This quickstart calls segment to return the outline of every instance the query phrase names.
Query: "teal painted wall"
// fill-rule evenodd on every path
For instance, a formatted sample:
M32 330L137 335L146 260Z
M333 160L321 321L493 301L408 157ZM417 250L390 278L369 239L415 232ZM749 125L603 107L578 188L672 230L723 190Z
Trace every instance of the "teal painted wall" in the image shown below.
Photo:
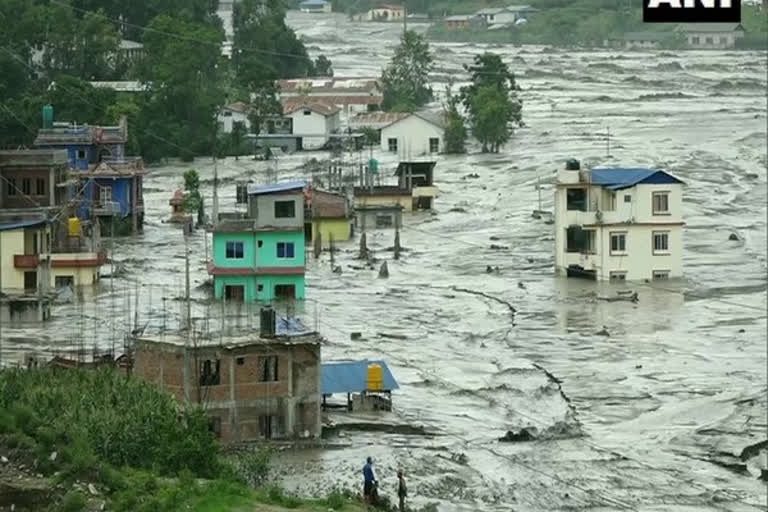
M214 233L213 238L213 257L214 264L218 267L239 268L255 266L256 258L254 235L251 233ZM226 243L231 241L236 242L243 242L243 258L226 258Z
M245 296L244 298L246 302L252 302L257 300L257 280L256 276L215 276L214 281L214 285L215 297L218 299L224 299L225 295L224 291L226 285L243 285Z
M274 290L276 285L294 285L295 291L296 299L305 299L305 280L303 275L281 275L279 276L257 276L258 284L262 286L262 290L257 292L257 300L262 301L271 301L275 299Z
M265 275L263 276L216 276L214 279L214 285L215 297L218 299L224 299L225 295L224 291L226 285L240 285L245 286L245 302L262 301L269 302L275 299L275 285L294 285L295 289L296 299L305 299L305 280L303 275Z
M256 233L256 240L262 242L262 246L258 248L257 266L262 267L280 267L305 266L305 245L304 232L303 231L281 232L266 232ZM281 242L290 242L294 243L294 258L277 258L277 244Z

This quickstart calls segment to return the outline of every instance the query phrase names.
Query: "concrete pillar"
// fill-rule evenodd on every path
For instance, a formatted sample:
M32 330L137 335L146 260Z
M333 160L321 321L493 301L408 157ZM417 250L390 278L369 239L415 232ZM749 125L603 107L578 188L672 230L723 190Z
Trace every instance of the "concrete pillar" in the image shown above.
M55 185L55 168L51 167L49 170L49 196L50 194L49 203L50 206L56 206Z
M235 388L235 370L236 366L235 363L236 359L234 354L230 354L229 361L229 368L230 372L229 385L230 389L229 396L231 406L230 407L229 419L230 423L230 439L235 442L241 441L241 436L239 424L239 417L237 407Z

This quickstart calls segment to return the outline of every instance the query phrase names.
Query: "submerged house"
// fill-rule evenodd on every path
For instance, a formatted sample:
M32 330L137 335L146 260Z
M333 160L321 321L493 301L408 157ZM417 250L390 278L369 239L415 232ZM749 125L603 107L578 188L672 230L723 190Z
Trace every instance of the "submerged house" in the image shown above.
M341 360L322 363L322 385L323 409L333 408L335 404L329 404L327 400L335 395L346 395L346 403L341 406L350 411L391 411L392 405L391 393L399 387L386 362L381 360Z
M299 8L301 12L310 13L328 13L332 12L332 6L330 2L325 0L305 0L299 4Z
M383 99L382 85L377 77L338 77L323 77L288 79L278 80L279 98L282 103L301 101L317 101L340 109L340 122L343 127L355 113L380 110Z
M118 126L95 126L53 121L53 107L45 106L43 112L43 128L39 130L34 145L39 148L67 150L72 176L80 181L80 187L74 187L85 200L77 210L77 216L84 220L94 221L98 219L106 233L111 233L113 223L117 235L129 231L135 234L143 230L144 205L143 200L143 178L146 173L141 157L127 157L124 150L128 139L127 119L123 118Z
M243 302L303 299L305 291L305 261L304 182L291 182L265 186L247 185L248 211L246 218L222 220L213 227L213 259L209 262L208 271L214 278L214 294L217 299Z
M180 402L200 404L208 414L210 430L224 443L277 439L315 438L321 435L321 351L322 337L316 332L310 331L294 319L277 318L272 308L262 310L259 330L254 333L218 336L202 339L192 346L185 342L188 337L167 335L160 339L145 337L136 340L133 356L133 375L166 389Z
M439 190L434 185L434 169L436 165L436 161L401 161L394 174L398 179L398 185L374 185L373 173L369 170L363 177L359 186L354 187L354 201L355 209L374 206L399 206L406 212L422 209L432 209L434 198L438 196Z
M682 24L675 28L676 31L683 34L687 41L688 47L696 49L718 49L733 48L736 44L737 40L744 37L745 31L743 26L739 23L692 23L688 24Z
M365 231L375 229L399 229L402 225L402 218L403 206L393 204L391 205L377 205L361 206L355 207L355 226L357 230Z
M353 232L352 217L347 199L344 195L321 190L311 187L308 191L305 204L305 224L306 240L310 242L314 240L319 236L323 247L328 247L331 241L336 242L348 241L352 236Z
M558 172L555 191L555 273L600 280L622 281L629 280L660 280L681 277L683 248L682 241L682 181L661 169L643 168L597 167L583 171L578 161L570 160L565 169Z
M79 180L71 178L66 150L22 150L0 151L0 221L7 226L28 223L39 225L41 230L37 235L31 234L32 227L26 228L24 250L19 250L10 242L0 248L5 257L10 258L9 254L14 255L13 264L5 267L6 273L16 269L25 272L25 290L38 288L30 284L35 280L43 287L83 286L92 284L99 280L101 266L106 262L106 253L102 248L98 229L92 222L79 220L74 214L74 207L68 199L72 194L72 189L80 186ZM46 262L45 273L37 263L42 261Z
M422 111L395 117L389 124L380 128L381 150L398 154L402 160L416 156L440 153L444 150L445 119L441 113Z

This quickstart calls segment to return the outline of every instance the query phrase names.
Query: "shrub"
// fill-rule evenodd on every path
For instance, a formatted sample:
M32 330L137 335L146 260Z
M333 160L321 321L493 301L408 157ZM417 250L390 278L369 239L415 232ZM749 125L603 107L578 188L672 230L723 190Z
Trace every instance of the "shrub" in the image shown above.
M84 510L87 504L87 500L84 494L81 492L73 490L67 493L64 497L59 507L60 512L78 512Z

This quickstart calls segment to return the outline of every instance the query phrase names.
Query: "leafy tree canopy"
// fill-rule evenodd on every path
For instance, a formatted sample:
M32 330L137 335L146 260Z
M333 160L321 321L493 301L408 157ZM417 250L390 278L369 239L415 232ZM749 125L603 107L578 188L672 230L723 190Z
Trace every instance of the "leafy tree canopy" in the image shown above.
M428 44L422 36L412 31L407 31L403 35L392 59L382 75L382 81L384 97L383 104L384 110L396 110L405 111L414 110L429 102L433 96L433 92L429 85L429 74L433 66L433 61Z

